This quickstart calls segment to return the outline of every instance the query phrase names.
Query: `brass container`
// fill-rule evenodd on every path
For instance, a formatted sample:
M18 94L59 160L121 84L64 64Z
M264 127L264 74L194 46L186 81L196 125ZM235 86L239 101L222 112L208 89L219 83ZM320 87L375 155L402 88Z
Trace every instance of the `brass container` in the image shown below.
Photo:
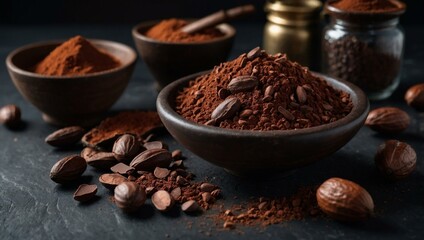
M295 61L316 71L320 69L320 61L321 17L322 3L317 0L268 0L265 6L268 21L265 25L264 30L263 43L263 47L269 54L282 53L286 53L290 60Z

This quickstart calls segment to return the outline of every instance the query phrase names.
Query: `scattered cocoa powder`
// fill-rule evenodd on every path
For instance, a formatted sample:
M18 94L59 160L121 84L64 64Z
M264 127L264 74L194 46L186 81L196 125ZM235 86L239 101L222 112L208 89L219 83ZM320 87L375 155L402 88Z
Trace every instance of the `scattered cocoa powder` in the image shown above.
M147 196L151 197L156 191L163 190L167 192L171 195L175 202L182 204L190 200L194 200L202 208L197 211L193 211L198 213L201 209L208 210L221 196L221 191L219 186L204 181L198 182L194 182L195 175L187 170L182 163L183 159L182 152L179 157L174 158L169 166L165 168L157 167L150 171L137 171L133 168L131 168L120 162L119 164L121 168L126 168L131 169L120 174L128 179L128 181L132 181L138 184L145 189ZM155 149L163 149L157 144L155 144L157 148ZM143 148L140 153L140 154L144 151L150 151ZM112 149L104 149L109 151ZM162 150L168 151L166 148ZM174 150L180 152L182 150ZM159 160L156 164L160 163ZM110 168L116 168L117 166Z
M284 54L269 55L259 49L255 48L247 54L243 54L234 60L215 67L211 73L201 76L190 82L188 86L176 97L176 111L186 119L202 124L215 125L224 128L254 130L281 130L307 128L333 122L346 116L352 110L352 104L348 93L336 90L330 86L322 79L313 75L307 68L288 60Z
M316 191L317 187L305 187L299 189L295 194L287 197L275 198L270 199L262 197L246 204L236 205L233 206L229 209L224 210L215 217L217 221L223 223L223 227L232 229L235 228L236 224L245 225L260 225L265 226L295 220L301 220L310 217L314 217L322 215L322 213L318 206L316 198Z
M395 11L399 9L398 6L394 4L391 0L340 0L330 4L335 7L346 11L367 12L386 12Z
M103 71L115 68L119 66L121 62L109 54L97 48L81 36L76 36L63 43L52 51L47 57L35 66L34 72L45 75L52 76L74 76Z
M173 197L175 201L181 204L190 200L195 200L204 210L208 210L213 203L220 197L220 190L218 186L214 186L213 190L208 192L201 190L201 185L206 182L193 182L194 174L191 173L181 168L176 168L165 178L159 178L155 177L153 173L149 172L140 172L141 174L135 182L139 184L143 187L148 190L149 195L150 195L159 190L164 190L170 193Z
M110 201L127 213L139 211L141 206L145 203L146 199L150 197L150 203L160 211L169 211L177 207L188 215L197 216L210 209L222 195L220 187L205 181L193 182L195 175L187 170L182 161L186 159L180 149L169 151L168 145L159 141L150 142L152 134L140 142L135 141L131 138L119 138L112 147L102 147L102 151L87 147L81 152L81 156L74 155L65 159L75 158L83 161L78 164L65 164L65 180L68 173L78 171L83 168L82 172L71 183L79 182L81 175L86 169L87 164L104 173L99 178L99 182L106 188L110 190L115 195L107 197ZM143 135L147 127L156 126L160 121L156 112L122 112L116 116L106 119L96 128L91 131L91 140L99 141L123 133L129 133ZM90 185L91 188L81 194L81 187L87 186L82 184L74 194L74 200L86 202L94 198L97 189L97 185ZM135 155L132 159L131 163L118 161L112 151L119 149L124 156ZM133 162L136 158L140 161L147 161L154 168L134 168ZM168 152L160 156L152 154L148 155L153 149ZM103 153L103 157L98 157L95 165L90 163L95 156ZM164 158L168 158L169 162L163 167ZM58 175L55 164L52 169ZM138 143L140 147L134 148Z
M180 29L189 23L185 20L172 18L170 19L164 20L154 26L146 32L146 36L158 40L168 42L179 42L183 43L196 42L206 41L214 39L220 37L224 35L221 31L216 28L211 28L207 29L194 33L190 34L180 31Z
M156 111L127 111L125 112L121 112L115 116L108 118L104 120L96 127L91 130L83 136L82 141L85 145L92 147L97 147L105 143L109 143L114 141L118 136L128 133L137 136L139 140L142 140L142 137L149 132L157 128L162 127L162 123Z

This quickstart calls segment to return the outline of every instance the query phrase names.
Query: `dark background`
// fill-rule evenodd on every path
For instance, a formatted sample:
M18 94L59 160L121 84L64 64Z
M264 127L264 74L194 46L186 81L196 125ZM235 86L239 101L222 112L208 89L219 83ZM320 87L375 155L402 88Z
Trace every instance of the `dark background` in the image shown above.
M400 19L406 30L405 56L403 66L401 84L392 97L383 101L371 103L373 108L384 106L395 106L404 109L412 117L411 126L403 133L392 136L377 134L365 127L342 149L317 163L289 173L265 179L254 176L242 180L226 173L221 169L195 156L180 145L168 134L159 135L158 139L167 143L172 150L181 148L187 157L184 163L197 176L196 180L201 181L205 179L222 187L224 198L220 203L227 207L247 201L253 196L288 196L300 187L317 185L330 177L337 176L357 182L369 191L375 201L376 216L369 221L357 224L346 224L324 218L289 222L266 227L239 227L234 231L221 231L222 222L214 223L212 211L203 217L195 217L184 214L162 214L154 210L150 201L146 204L143 213L136 216L123 214L109 199L111 193L99 185L99 200L89 204L78 204L72 198L73 188L59 186L48 178L50 168L57 160L69 155L79 153L76 149L57 151L44 143L44 138L57 128L43 122L39 111L23 99L11 82L4 64L0 69L0 106L11 103L17 104L22 110L25 127L20 131L10 131L0 125L0 240L32 239L36 240L55 239L124 239L227 239L231 240L246 239L352 239L356 240L405 239L423 239L424 233L424 194L423 133L418 131L419 123L424 117L406 106L403 97L406 89L414 83L424 82L424 0L409 0L407 13ZM130 32L133 25L144 20L174 17L199 17L220 9L252 2L258 7L258 14L237 24L237 35L230 59L257 46L261 40L265 15L262 9L265 1L229 0L120 0L111 2L99 0L0 0L0 59L4 60L11 51L23 45L49 39L61 39L78 34L100 39L109 39L133 46ZM390 137L412 144L419 157L416 171L409 178L395 183L384 181L375 168L373 158L378 146ZM121 111L125 109L150 109L155 105L156 95L154 81L143 61L138 61L133 76L124 94L113 107L111 111ZM99 172L89 168L83 177L95 184ZM188 222L194 222L194 228L187 228ZM204 234L212 229L212 238Z
M158 19L174 17L190 17L197 18L218 10L249 3L253 3L257 8L257 14L242 21L260 21L265 22L265 14L263 11L263 7L266 1L260 0L150 0L122 0L118 1L102 0L69 0L65 1L51 0L32 1L24 0L0 0L0 23L13 24L111 24L131 23L133 24L145 20ZM420 25L424 24L424 1L420 0L406 0L407 7L407 12L401 19L402 24L409 25Z

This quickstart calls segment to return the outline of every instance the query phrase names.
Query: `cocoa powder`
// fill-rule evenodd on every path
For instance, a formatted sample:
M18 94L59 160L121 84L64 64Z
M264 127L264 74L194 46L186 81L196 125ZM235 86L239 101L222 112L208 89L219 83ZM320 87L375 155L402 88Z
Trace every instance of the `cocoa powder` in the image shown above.
M40 74L51 76L72 76L81 75L103 71L115 68L119 66L120 62L111 55L97 48L81 36L76 36L63 43L52 51L48 56L35 66L34 72Z
M134 191L130 192L129 187L123 187L117 194L115 190L115 196L122 196L118 199L113 199L117 206L127 212L138 210L144 202L146 195L150 197L156 192L160 191L167 196L172 198L172 202L178 203L183 211L189 214L196 214L209 209L221 195L221 191L218 186L205 181L199 182L194 182L194 174L186 170L183 162L185 158L179 148L169 153L167 144L158 141L148 142L147 138L143 141L145 146L149 146L149 150L140 145L137 149L122 147L128 145L142 144L128 137L133 135L126 134L127 138L119 138L112 148L103 147L103 152L87 147L81 152L81 156L75 155L66 157L57 162L51 169L50 178L57 183L68 183L78 181L88 165L104 173L99 178L99 182L108 189L113 190L122 183L130 183L141 188L140 194L144 196L142 201L133 201L136 196ZM103 139L125 132L134 134L144 132L146 126L152 126L158 122L154 119L158 116L156 112L122 112L116 116L105 120L100 125L90 132L93 140ZM149 152L155 150L166 152L169 161L163 166L164 159L150 156L149 163L151 167L144 169L132 168L132 162ZM78 201L91 200L98 188L93 189L95 185L90 187L89 191L77 191L73 197ZM131 157L132 161L129 166L122 162L118 162L115 154L110 151L118 150L126 156L133 155L138 155ZM152 198L152 203L156 206L162 206L159 197L157 202ZM168 208L158 210L165 211L172 209L173 203Z
M186 119L202 124L213 125L224 128L248 130L282 130L307 128L333 122L346 116L352 110L352 104L348 93L336 90L330 86L322 79L313 75L307 68L288 60L284 54L269 55L257 48L247 54L243 54L234 60L215 67L211 73L201 76L190 82L188 86L180 92L176 99L176 111Z
M385 12L394 11L398 10L398 8L392 1L388 0L341 0L333 3L331 5L335 7L346 11L367 12Z
M204 210L208 210L213 203L220 197L220 191L219 187L212 185L214 187L212 191L202 191L201 186L204 182L193 182L194 175L191 173L181 168L177 168L174 170L172 170L168 176L164 178L159 178L155 176L152 172L141 172L142 174L135 182L144 188L149 190L148 191L150 195L157 191L162 190L167 191L173 197L176 202L182 204L188 201L192 200L196 201L198 205L202 207ZM206 194L209 197L205 197Z
M119 136L125 134L133 134L141 141L144 135L153 130L157 128L162 127L162 123L156 111L124 111L114 116L107 118L101 122L98 126L92 129L82 137L82 142L86 145L92 147L98 147L103 144L108 144L112 142Z
M304 219L308 217L315 217L321 215L322 213L318 206L316 198L316 191L317 187L305 187L299 189L296 193L290 196L270 199L261 197L249 203L244 203L239 205L235 205L228 209L223 210L216 218L217 221L223 223L223 228L235 228L236 224L245 225L260 225L265 226L273 224L277 224L288 221Z
M171 42L178 42L182 43L197 42L208 41L220 37L224 35L221 31L216 28L211 28L199 31L199 32L189 34L184 32L180 31L180 29L188 24L186 20L172 18L170 19L164 20L154 26L146 32L146 36L160 41Z

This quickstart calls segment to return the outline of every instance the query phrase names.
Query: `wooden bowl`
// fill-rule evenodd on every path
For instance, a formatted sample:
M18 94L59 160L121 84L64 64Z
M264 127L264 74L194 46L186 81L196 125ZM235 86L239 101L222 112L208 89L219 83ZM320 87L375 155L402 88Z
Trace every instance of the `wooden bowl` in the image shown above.
M9 54L6 60L6 64L11 78L16 87L26 100L27 100L43 113L43 118L46 122L61 126L75 125L86 126L90 126L101 120L102 114L110 108L122 94L128 83L134 69L137 56L134 50L123 44L115 42L102 40L88 40L95 46L107 52L116 58L122 63L119 67L105 71L77 76L47 76L35 73L30 70L39 62L47 56L52 50L64 41L52 41L32 44L24 46L15 50Z
M189 43L179 43L159 41L145 36L145 32L160 21L148 21L139 24L134 27L132 31L133 38L139 54L156 80L158 89L161 89L168 84L184 76L209 69L216 65L227 60L232 47L236 31L233 27L227 24L218 25L217 28L223 32L224 36L208 41Z
M165 87L160 93L157 99L157 110L164 125L173 137L186 148L205 160L238 175L244 175L254 173L262 173L279 172L296 168L315 162L335 152L347 143L358 131L363 125L369 110L369 102L363 91L353 84L316 73L314 74L324 79L327 83L335 88L349 93L353 106L352 111L343 118L331 123L306 129L290 130L257 131L245 130L235 130L203 125L188 120L179 115L175 110L175 100L178 93L193 79L209 72L201 72L178 80Z

